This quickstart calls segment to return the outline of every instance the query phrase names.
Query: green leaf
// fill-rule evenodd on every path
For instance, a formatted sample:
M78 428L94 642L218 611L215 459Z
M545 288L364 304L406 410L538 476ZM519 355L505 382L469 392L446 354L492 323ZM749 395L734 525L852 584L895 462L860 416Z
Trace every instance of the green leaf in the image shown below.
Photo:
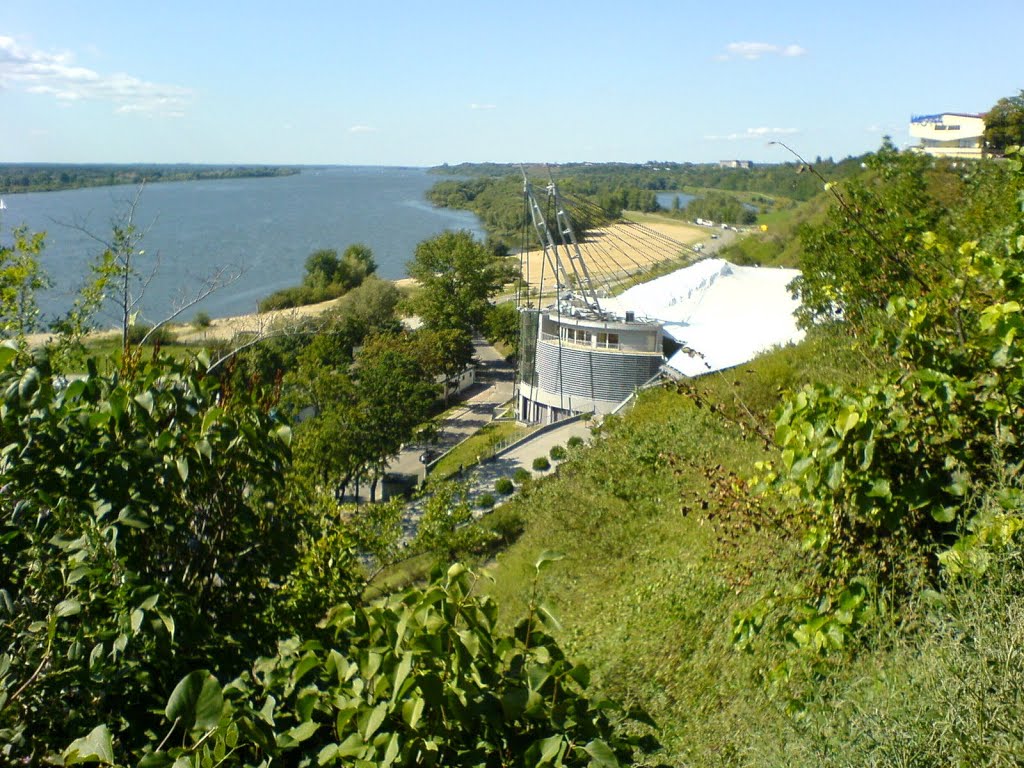
M379 728L387 716L387 712L388 706L386 702L380 702L370 714L367 723L364 734L364 739L369 741Z
M174 618L159 611L157 613L165 628L173 641L175 633L175 623Z
M149 414L152 415L154 404L154 398L151 391L147 391L135 396L134 401L140 406Z
M278 427L275 431L276 436L286 445L290 445L292 438L292 431L290 427L286 425L283 425Z
M540 750L540 755L539 764L551 763L559 753L563 742L563 737L560 733L555 735L541 740L538 743Z
M64 764L69 766L86 763L114 764L112 737L106 725L100 725L93 729L87 736L76 740L63 752Z
M10 361L14 359L17 355L18 350L13 341L7 341L0 345L0 368L6 367Z
M944 507L936 507L931 510L931 516L936 522L945 523L951 522L956 518L957 507L953 506L948 506Z
M584 746L584 750L592 757L591 765L601 768L619 768L620 764L614 753L608 745L603 740L595 739Z
M882 478L874 481L871 487L867 492L867 497L877 498L890 499L892 495L889 482L887 479Z
M317 756L317 764L321 766L334 762L338 758L339 748L337 744L328 744L320 750Z
M392 693L390 701L394 702L400 694L401 689L412 668L413 654L407 651L403 656L401 661L395 673Z
M590 685L591 675L589 668L583 664L576 664L573 668L568 671L568 675L579 684L582 688L586 688Z
M172 765L174 760L170 755L165 752L154 752L146 755L139 760L136 768L165 768Z
M423 698L418 697L404 701L402 707L402 715L403 719L410 729L415 730L419 722L424 710L425 703Z
M68 599L59 603L55 608L54 613L59 618L69 617L77 614L81 612L81 603L76 599Z
M183 482L187 482L189 474L189 467L187 459L184 457L179 457L176 461L177 470Z
M537 608L537 614L542 624L548 629L554 632L561 632L562 626L553 612L545 603L541 603Z
M835 421L835 427L838 432L844 434L852 429L859 423L860 417L860 413L850 407L846 407L840 412Z
M539 572L543 566L550 562L560 561L566 556L563 552L555 550L547 550L542 552L535 563L535 569Z
M298 662L292 675L292 686L297 685L305 675L320 663L316 655L312 653L308 653Z
M364 750L366 745L359 733L353 732L347 738L338 745L337 753L338 757L353 757L361 754Z
M166 718L173 722L179 718L186 731L196 728L207 730L215 727L219 722L223 706L223 697L220 684L214 676L206 670L198 670L190 673L179 682L169 698L165 711Z
M319 729L319 724L313 721L307 721L292 728L283 735L292 741L293 744L298 744L309 739Z
M827 485L833 491L837 491L842 483L845 469L845 460L841 457L839 460L831 462L828 468L827 475Z

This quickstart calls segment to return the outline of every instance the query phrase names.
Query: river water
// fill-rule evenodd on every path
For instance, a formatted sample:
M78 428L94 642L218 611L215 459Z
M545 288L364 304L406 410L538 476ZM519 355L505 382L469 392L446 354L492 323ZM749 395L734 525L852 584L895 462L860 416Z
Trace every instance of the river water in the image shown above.
M334 248L340 253L351 243L366 243L373 251L381 278L401 278L417 244L447 229L468 229L482 239L483 227L473 213L432 207L424 195L438 178L418 168L344 166L302 170L301 174L283 177L160 183L146 186L140 195L134 222L146 234L139 248L146 252L137 259L141 276L155 275L144 293L141 316L151 322L161 319L195 292L196 287L219 266L243 272L240 278L181 315L187 321L200 309L215 317L254 312L258 301L273 291L302 282L305 258L315 249ZM90 261L104 248L82 230L109 240L112 221L124 215L139 188L121 186L3 196L7 208L0 213L0 235L8 242L11 228L25 224L31 231L47 231L43 264L55 285L39 297L44 319L51 319L67 310L87 275ZM101 324L113 324L112 314L99 318Z

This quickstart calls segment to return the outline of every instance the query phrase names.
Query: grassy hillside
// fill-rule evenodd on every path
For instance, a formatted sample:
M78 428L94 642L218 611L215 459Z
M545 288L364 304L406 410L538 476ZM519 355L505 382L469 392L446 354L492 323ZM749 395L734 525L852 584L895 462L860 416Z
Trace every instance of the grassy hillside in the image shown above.
M761 416L778 402L777 387L815 378L849 379L854 368L849 352L834 345L834 339L820 338L799 348L783 349L753 364L700 382L693 392L679 392L673 387L646 393L625 417L608 420L603 437L561 469L559 476L534 487L513 503L526 522L524 537L496 560L493 592L510 617L519 614L530 593L521 586L530 582L533 562L544 549L564 549L566 558L546 570L539 588L564 625L563 641L572 655L592 665L597 683L613 696L646 706L661 726L665 752L658 757L667 764L732 765L753 741L771 734L788 721L784 713L755 682L763 661L736 651L731 646L731 617L767 590L784 589L799 564L799 556L772 530L744 531L744 536L726 538L702 508L707 501L726 515L733 487L767 451L745 409Z
M1024 637L1024 550L1016 548L993 559L987 578L951 578L941 594L923 586L895 612L876 621L850 650L835 654L822 667L794 662L789 645L768 639L751 652L734 645L733 620L769 593L781 599L798 591L807 564L800 543L779 530L751 523L743 481L768 452L746 410L759 418L777 402L776 381L792 387L813 379L856 384L859 355L822 334L798 348L780 350L740 369L702 381L689 393L670 388L647 392L624 418L611 420L593 447L583 449L552 478L531 487L502 514L523 516L525 534L491 566L491 591L508 617L519 616L533 595L533 563L545 549L563 549L566 557L543 572L536 590L563 624L559 638L570 655L591 665L596 686L606 694L646 707L658 724L663 750L653 756L651 765L723 766L1016 765L1024 756L1023 668L1016 659Z
M558 476L529 487L502 515L523 520L523 535L494 562L492 592L511 617L538 596L562 619L561 640L570 654L589 663L601 691L647 708L658 723L664 749L650 764L716 766L1024 765L1024 668L1018 656L1024 636L1024 522L1020 484L1024 354L1020 349L1024 229L1012 200L1023 179L988 166L960 178L919 158L892 155L844 193L840 204L810 212L800 250L807 315L816 321L808 341L727 372L644 394L626 415L609 419L595 444L561 467ZM542 551L560 549L567 555L533 582L533 564ZM828 324L840 295L847 323ZM1000 200L981 219L976 213L981 200Z

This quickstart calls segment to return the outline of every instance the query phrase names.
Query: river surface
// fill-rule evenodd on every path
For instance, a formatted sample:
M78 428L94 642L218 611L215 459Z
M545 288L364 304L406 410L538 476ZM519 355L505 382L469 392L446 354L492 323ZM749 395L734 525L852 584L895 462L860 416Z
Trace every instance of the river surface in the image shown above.
M139 197L135 218L136 227L145 233L137 260L141 279L153 274L143 299L141 317L151 322L163 319L219 267L242 272L241 277L181 315L183 322L201 310L216 318L256 311L257 302L273 291L301 283L306 257L319 248L334 248L340 253L351 243L364 243L372 249L381 278L401 279L418 243L448 229L467 229L483 239L483 227L473 213L432 207L424 195L438 178L416 168L344 166L302 170L301 174L283 177L158 183L146 186ZM120 186L3 196L7 208L0 215L0 234L7 243L11 228L24 224L32 231L47 231L46 246L42 261L55 286L40 296L40 306L47 321L65 312L88 274L90 263L104 248L84 231L109 241L112 222L125 215L138 187ZM98 318L101 325L116 324L111 313Z

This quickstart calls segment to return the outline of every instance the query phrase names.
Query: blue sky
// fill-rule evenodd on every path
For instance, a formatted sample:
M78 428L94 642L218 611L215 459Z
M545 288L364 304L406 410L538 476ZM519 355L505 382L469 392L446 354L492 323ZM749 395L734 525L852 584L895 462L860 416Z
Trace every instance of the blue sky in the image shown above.
M173 3L129 3L100 0L4 0L0 5L0 161L258 163L432 165L446 162L705 161L733 158L770 162L790 159L769 141L782 139L807 157L856 155L876 148L885 134L906 145L909 115L945 111L981 112L1024 87L1024 58L1019 47L1023 0L875 2L691 2L463 1L317 2L178 0Z

